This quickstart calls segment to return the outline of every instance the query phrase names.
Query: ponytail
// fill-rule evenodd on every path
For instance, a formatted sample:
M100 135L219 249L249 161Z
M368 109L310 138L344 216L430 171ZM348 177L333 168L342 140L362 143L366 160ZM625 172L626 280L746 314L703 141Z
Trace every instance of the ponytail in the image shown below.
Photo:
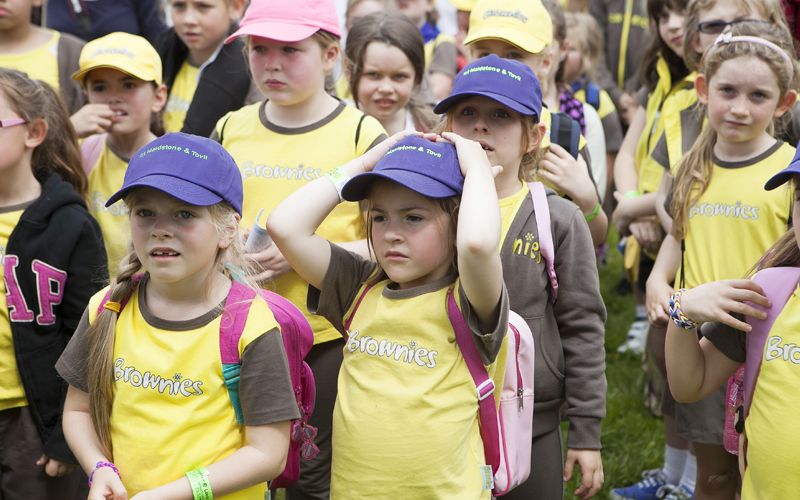
M0 90L10 102L13 109L29 123L42 118L49 127L44 141L32 151L32 168L35 176L41 183L52 173L56 173L63 179L71 184L79 194L86 198L87 190L87 179L82 167L81 156L77 143L77 135L70 121L67 110L58 94L46 83L28 78L23 72L6 68L0 68Z
M688 153L682 158L677 168L677 173L675 177L671 209L673 217L673 235L679 240L684 239L688 230L689 210L706 190L711 180L713 169L713 150L717 137L717 132L708 124L702 131L699 137Z
M796 239L793 229L790 229L779 238L752 268L747 275L751 275L759 270L774 267L800 267L800 248Z

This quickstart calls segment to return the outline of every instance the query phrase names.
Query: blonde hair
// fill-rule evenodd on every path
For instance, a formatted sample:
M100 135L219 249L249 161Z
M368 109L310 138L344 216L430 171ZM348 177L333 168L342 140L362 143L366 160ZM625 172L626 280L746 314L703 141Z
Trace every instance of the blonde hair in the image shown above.
M593 16L587 13L581 12L566 12L565 17L568 35L568 39L575 44L581 52L582 70L589 76L590 80L596 80L597 76L597 68L603 52L603 35L597 22Z
M88 345L87 383L90 401L90 412L93 425L104 453L109 457L114 457L110 429L110 422L114 396L114 359L115 328L119 314L109 309L103 308L93 323L87 329ZM243 257L244 252L235 211L226 203L222 202L208 207L212 223L220 236L228 234L232 231L236 232L229 247L217 251L215 263L217 270L232 278L236 278L253 288L257 287L250 277L254 274ZM117 277L111 282L108 293L108 301L123 304L130 299L143 275L142 264L131 245L129 254L119 266ZM136 189L124 199L129 206L136 204ZM232 275L231 268L236 269L236 276Z
M790 32L783 8L780 0L690 0L686 8L686 16L684 20L685 29L684 33L683 58L688 68L692 71L701 71L701 61L703 54L696 51L694 46L699 36L698 26L700 14L705 11L712 9L718 2L734 2L738 8L751 15L755 13L765 20L785 30Z
M702 61L707 86L720 67L725 61L748 56L756 57L765 62L771 69L777 81L781 98L796 87L797 66L792 56L792 40L789 33L777 26L758 23L742 23L733 27L732 36L745 35L758 36L773 43L783 49L792 61L791 68L787 65L786 60L774 49L761 44L744 41L716 44L707 50ZM699 137L687 154L683 157L677 168L672 205L672 212L674 217L673 232L678 239L685 239L688 223L688 215L689 209L705 191L710 183L713 169L713 148L717 139L717 133L710 125L704 127Z
M13 110L29 124L38 119L44 120L48 128L44 141L33 150L31 164L34 176L41 182L46 178L49 172L57 173L60 177L71 184L79 194L85 197L87 193L87 179L83 169L80 151L77 144L77 134L69 118L69 114L57 93L46 83L29 78L25 73L9 68L0 68L0 91L7 99Z
M519 117L522 127L521 150L526 151L523 155L518 170L518 177L521 182L529 182L537 180L535 173L539 163L546 152L544 148L538 147L531 152L527 152L530 145L530 136L538 122L530 117L510 110ZM444 119L434 131L436 133L446 132L453 132L453 116L458 103L455 103L447 112Z

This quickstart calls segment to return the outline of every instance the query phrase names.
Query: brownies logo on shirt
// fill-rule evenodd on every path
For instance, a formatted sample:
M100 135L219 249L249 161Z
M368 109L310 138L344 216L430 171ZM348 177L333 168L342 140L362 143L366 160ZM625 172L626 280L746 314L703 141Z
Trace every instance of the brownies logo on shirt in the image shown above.
M526 232L524 237L515 239L513 243L512 250L513 255L526 256L537 263L542 263L542 256L540 252L540 245L537 238L530 232Z
M403 345L384 339L379 339L369 336L361 336L359 330L355 330L349 334L347 341L346 349L351 353L360 352L367 355L377 357L383 357L399 363L411 364L415 364L421 367L432 368L436 368L436 358L438 355L438 351L430 350L424 347L418 346L415 341L408 342L408 345Z
M125 366L125 359L120 357L115 359L114 368L114 381L125 383L133 387L146 389L155 391L161 394L186 397L199 396L203 394L202 385L203 381L194 381L188 378L183 378L180 373L176 373L170 378L166 378L148 371L143 373L132 366Z

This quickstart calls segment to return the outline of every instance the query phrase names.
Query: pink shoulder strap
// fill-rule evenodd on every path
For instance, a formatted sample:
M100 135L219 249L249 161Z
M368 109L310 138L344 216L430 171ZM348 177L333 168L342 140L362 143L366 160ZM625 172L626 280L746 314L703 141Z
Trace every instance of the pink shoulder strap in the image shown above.
M237 364L241 361L238 345L246 323L249 309L256 292L250 288L234 280L232 286L225 303L220 325L220 333L219 337L221 361L224 364Z
M497 411L494 394L495 387L484 366L469 327L457 305L452 288L447 293L447 308L448 316L455 333L456 342L463 356L476 388L479 406L480 431L484 446L485 462L491 466L493 473L497 473L500 464L499 432Z
M748 413L756 379L762 362L764 346L772 326L797 286L800 278L800 268L794 267L778 267L759 270L753 277L753 281L760 285L772 304L770 308L766 310L767 316L763 321L753 317L747 317L747 322L753 327L746 337L746 359L743 381L744 385L743 402L745 417Z
M358 309L366 295L373 285L366 285L361 292L357 298L353 307L349 315L345 319L343 326L345 331L345 339L347 336L347 331L349 331L352 321Z
M98 160L106 141L107 135L106 133L88 136L81 144L81 151L83 170L88 177Z
M556 273L554 267L554 246L552 238L551 220L547 196L544 185L540 182L529 182L529 187L533 203L535 216L538 230L538 236L541 254L544 258L552 291L552 302L556 302L558 295L558 283Z

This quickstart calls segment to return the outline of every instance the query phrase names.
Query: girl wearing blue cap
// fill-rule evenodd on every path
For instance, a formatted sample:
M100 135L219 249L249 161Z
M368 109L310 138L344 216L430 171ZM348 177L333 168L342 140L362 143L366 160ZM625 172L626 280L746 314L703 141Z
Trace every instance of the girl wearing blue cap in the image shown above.
M240 426L221 370L221 332L231 296L238 297L244 285L233 283L226 264L242 265L242 252L238 229L242 200L242 180L233 159L215 141L179 133L166 135L144 146L133 156L121 188L106 203L110 205L121 199L130 207L132 250L111 285L91 298L89 305L56 368L69 385L63 420L66 440L90 478L90 498L192 498L263 499L267 482L282 472L287 457L290 421L300 416L290 382L279 326L265 301L258 297L252 300L238 344L241 366L239 390L244 426Z
M309 283L309 308L329 319L346 339L334 414L331 498L363 499L374 498L410 499L429 498L490 499L492 486L483 480L486 470L476 408L475 386L456 343L445 304L453 292L489 373L494 375L500 350L508 319L508 297L503 283L501 262L496 250L499 241L500 223L492 169L480 144L453 134L445 134L455 145L416 137L394 136L374 149L293 193L274 210L267 224L271 235L294 269ZM368 238L377 263L360 257L315 234L318 224L343 200L365 200L368 208Z
M491 163L504 167L495 179L502 223L502 235L498 246L511 308L527 320L535 340L535 352L533 457L536 461L528 480L505 496L509 498L562 498L563 476L570 477L575 463L581 468L582 480L576 494L582 497L593 495L604 483L600 454L600 421L605 412L604 341L605 309L599 289L599 282L592 239L581 211L575 204L549 191L547 198L555 247L552 265L557 272L558 300L547 274L547 258L542 253L535 209L528 185L540 154L539 145L545 131L539 119L542 108L539 80L525 64L491 55L473 61L456 77L452 94L436 106L436 113L446 113L445 128L481 144ZM559 410L565 402L569 428L567 443L567 471L563 473Z

